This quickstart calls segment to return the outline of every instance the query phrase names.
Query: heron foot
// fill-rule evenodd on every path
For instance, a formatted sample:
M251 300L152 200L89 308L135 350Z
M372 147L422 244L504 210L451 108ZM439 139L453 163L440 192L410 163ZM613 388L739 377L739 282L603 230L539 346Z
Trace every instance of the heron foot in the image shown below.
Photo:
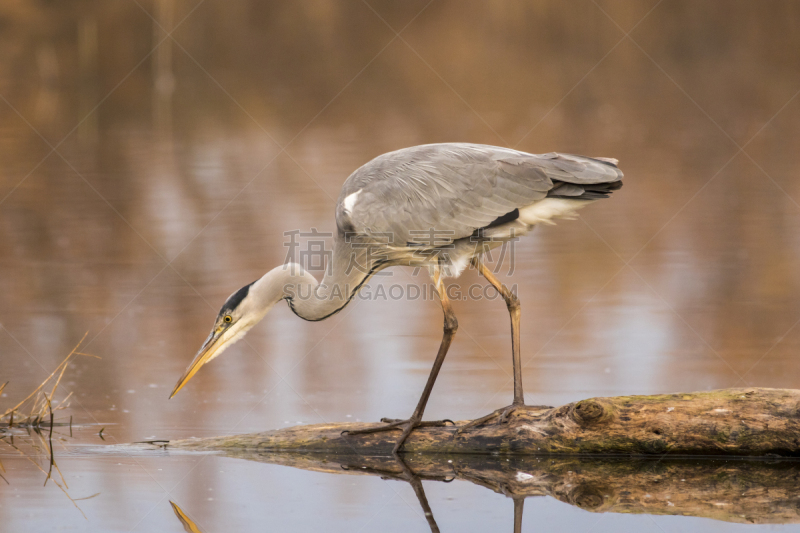
M491 420L496 418L498 419L497 424L508 423L510 415L511 415L517 411L525 409L525 404L513 404L497 410L481 418L473 420L457 429L455 434L457 435L470 428L477 427L482 425Z
M346 430L341 433L343 435L354 435L369 434L400 429L402 432L391 453L398 453L406 440L413 430L417 428L430 427L443 427L448 424L455 425L453 421L448 419L435 421L424 421L413 418L404 420L398 419L382 418L380 421L387 425L373 427L357 430Z

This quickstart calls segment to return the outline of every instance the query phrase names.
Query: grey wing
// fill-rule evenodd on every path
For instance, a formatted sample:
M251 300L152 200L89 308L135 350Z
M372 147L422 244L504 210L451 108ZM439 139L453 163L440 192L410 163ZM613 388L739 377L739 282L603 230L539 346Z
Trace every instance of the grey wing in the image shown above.
M379 238L396 246L415 244L431 244L440 245L465 237L522 207L543 199L553 192L561 192L560 197L578 197L590 185L618 182L622 176L612 160L600 160L561 154L534 155L498 147L454 143L418 146L382 155L360 168L345 182L337 206L336 220L340 232Z

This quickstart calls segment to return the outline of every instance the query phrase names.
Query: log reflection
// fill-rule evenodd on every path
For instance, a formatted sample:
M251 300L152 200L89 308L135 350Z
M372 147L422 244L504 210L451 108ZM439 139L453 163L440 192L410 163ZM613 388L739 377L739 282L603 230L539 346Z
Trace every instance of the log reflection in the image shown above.
M497 456L492 457L473 455L407 455L401 459L390 456L376 456L275 453L227 450L223 455L253 461L284 465L312 471L352 475L377 475L383 478L409 482L415 491L432 531L439 531L422 486L422 481L450 482L454 480L468 481L514 499L514 532L521 531L522 513L525 497L548 496L591 512L696 516L730 522L749 523L800 523L800 494L796 491L800 480L800 462L792 460L598 458Z

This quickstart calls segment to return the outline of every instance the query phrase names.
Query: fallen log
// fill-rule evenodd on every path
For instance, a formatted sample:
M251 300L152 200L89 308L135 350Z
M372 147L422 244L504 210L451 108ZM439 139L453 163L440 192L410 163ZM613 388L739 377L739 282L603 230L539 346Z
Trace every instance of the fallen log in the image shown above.
M450 426L417 428L405 443L404 451L414 453L526 454L531 455L564 454L645 455L800 456L800 390L756 388L739 388L704 392L586 399L559 407L529 406L512 414L504 422L494 418L479 426L456 432L466 421ZM219 450L231 449L288 452L318 452L330 454L389 455L400 431L390 431L361 435L342 435L343 431L361 429L375 425L364 423L337 423L300 426L251 434L168 442L168 448Z

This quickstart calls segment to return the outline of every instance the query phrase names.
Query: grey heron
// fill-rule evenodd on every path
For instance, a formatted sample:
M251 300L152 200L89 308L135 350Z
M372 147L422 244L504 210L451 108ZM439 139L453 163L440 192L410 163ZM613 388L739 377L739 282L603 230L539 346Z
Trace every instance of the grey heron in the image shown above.
M500 282L480 260L485 251L526 233L539 224L552 224L554 219L572 217L576 210L621 188L622 174L615 159L552 153L536 155L501 147L460 143L443 143L417 146L383 154L356 170L344 183L335 210L337 231L326 272L321 282L297 264L290 263L276 267L230 296L221 308L210 335L175 386L170 399L206 364L242 337L278 302L285 301L296 315L308 321L320 321L342 310L376 271L395 266L427 267L444 313L444 335L422 395L411 417L405 420L383 419L383 425L350 434L392 430L402 431L393 451L398 452L415 427L441 424L445 421L422 422L423 413L436 379L459 324L445 289L445 279L457 277L471 263L504 298L511 320L514 393L512 404L468 425L478 425L498 416L501 422L524 404L520 355L520 302L516 295Z

